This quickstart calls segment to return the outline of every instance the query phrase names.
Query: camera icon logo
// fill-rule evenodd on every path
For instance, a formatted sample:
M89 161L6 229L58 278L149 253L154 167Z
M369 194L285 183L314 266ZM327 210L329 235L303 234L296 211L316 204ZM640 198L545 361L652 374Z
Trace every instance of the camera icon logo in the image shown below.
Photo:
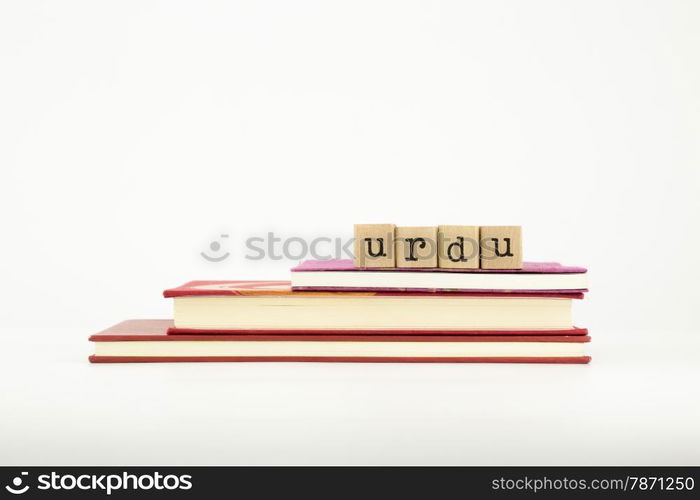
M211 255L207 252L201 252L200 255L206 260L210 262L221 262L229 257L231 253L222 248L222 244L221 241L215 240L209 244L209 249L213 255ZM230 236L227 234L222 234L220 236L222 239L226 239Z
M21 487L23 482L23 477L28 475L28 472L21 472L21 475L13 478L11 482L12 486L6 484L5 489L9 492L17 495L25 493L29 489L29 485L25 485L24 487Z

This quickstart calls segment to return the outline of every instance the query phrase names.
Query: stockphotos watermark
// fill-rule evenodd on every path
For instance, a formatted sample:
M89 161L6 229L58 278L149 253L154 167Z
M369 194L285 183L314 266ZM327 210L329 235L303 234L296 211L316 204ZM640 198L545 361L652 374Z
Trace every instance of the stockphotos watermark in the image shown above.
M317 260L340 259L352 259L354 238L344 239L340 237L319 236L311 238L296 236L281 237L272 231L265 234L250 236L243 238L242 251L236 251L233 243L234 239L230 233L221 234L211 239L207 246L198 254L206 261L216 263L224 262L231 257L242 255L244 259L253 261L270 260L278 261L283 260L291 260L296 261L312 258Z
M53 471L49 473L37 475L34 482L27 471L23 471L11 479L10 484L5 485L5 490L14 495L22 495L30 490L49 491L93 492L109 495L117 491L146 491L153 490L160 491L189 490L193 487L192 476L188 474L163 474L157 472L142 474L134 474L126 472L106 474L63 474Z
M300 236L282 237L271 231L263 235L256 235L243 238L243 251L235 251L230 233L223 233L211 239L206 247L198 253L202 259L214 263L224 262L234 255L238 256L242 255L244 259L254 261L271 260L275 261L286 260L296 261L308 259L322 260L337 259L353 259L355 239L326 236L307 238ZM404 238L402 247L406 260L417 260L416 255L420 254L421 259L433 258L442 247L447 257L456 262L479 258L480 249L489 251L490 257L480 256L489 259L512 255L510 238L504 238L502 242L495 238L480 242L470 238L457 237L453 238L444 237L442 233L438 233L437 241L427 238ZM384 250L383 241L366 239L368 255L375 257Z

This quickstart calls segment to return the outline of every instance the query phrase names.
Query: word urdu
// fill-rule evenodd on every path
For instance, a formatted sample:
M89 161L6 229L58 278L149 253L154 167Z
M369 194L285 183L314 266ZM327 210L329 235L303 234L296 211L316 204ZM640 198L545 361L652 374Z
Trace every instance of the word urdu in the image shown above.
M465 226L453 225L398 227L392 224L355 224L354 229L354 266L361 268L435 268L458 269L521 269L523 260L522 255L522 226Z

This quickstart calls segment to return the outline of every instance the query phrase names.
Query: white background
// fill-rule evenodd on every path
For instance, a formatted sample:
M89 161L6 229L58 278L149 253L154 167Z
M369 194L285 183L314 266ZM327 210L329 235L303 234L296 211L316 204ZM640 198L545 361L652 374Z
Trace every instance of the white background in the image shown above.
M55 463L508 463L517 464L700 463L699 330L697 323L700 227L700 4L691 1L469 2L343 1L178 2L8 1L0 3L0 319L2 340L0 370L0 463ZM161 290L191 279L285 278L295 260L246 260L245 238L273 231L280 237L350 237L353 223L390 221L399 225L521 224L526 260L554 260L590 268L591 293L575 310L576 323L592 331L591 366L307 365L294 364L95 366L87 364L88 335L125 318L170 317L171 307ZM199 254L218 238L232 255L221 263L206 262Z

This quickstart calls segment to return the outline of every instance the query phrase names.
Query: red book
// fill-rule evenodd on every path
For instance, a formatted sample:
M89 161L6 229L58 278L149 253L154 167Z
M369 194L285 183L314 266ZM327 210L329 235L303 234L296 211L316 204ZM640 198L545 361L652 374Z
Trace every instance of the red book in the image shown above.
M308 334L325 334L337 332L373 334L479 334L504 331L508 334L529 334L535 332L562 334L586 334L573 326L571 316L571 302L584 296L579 292L562 293L540 292L469 292L329 291L294 291L287 281L193 281L176 288L166 290L163 296L174 299L174 326L170 333L186 334L207 333L263 333L302 332Z
M345 334L323 335L289 334L203 335L168 335L167 331L172 325L171 320L127 320L92 336L88 339L95 343L95 354L89 358L92 363L127 362L253 362L271 361L280 362L370 362L493 363L588 363L591 357L584 355L583 346L591 339L585 335L568 336L536 335L484 335L376 335L372 336Z

